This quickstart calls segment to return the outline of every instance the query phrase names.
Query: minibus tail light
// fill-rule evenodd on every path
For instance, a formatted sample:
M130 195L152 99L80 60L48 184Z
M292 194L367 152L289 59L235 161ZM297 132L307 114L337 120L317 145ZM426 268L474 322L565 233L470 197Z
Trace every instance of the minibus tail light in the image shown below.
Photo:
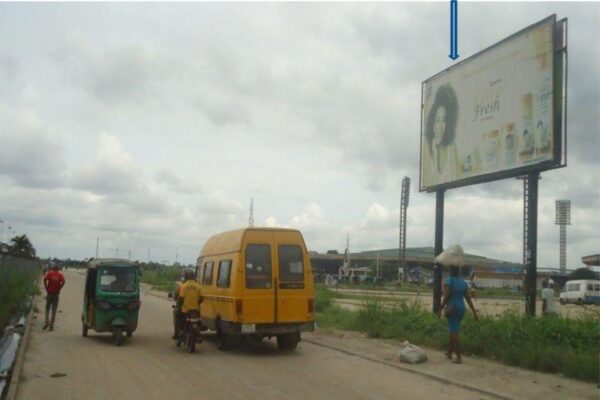
M243 310L243 306L242 299L237 299L235 302L236 313L239 319L242 319Z

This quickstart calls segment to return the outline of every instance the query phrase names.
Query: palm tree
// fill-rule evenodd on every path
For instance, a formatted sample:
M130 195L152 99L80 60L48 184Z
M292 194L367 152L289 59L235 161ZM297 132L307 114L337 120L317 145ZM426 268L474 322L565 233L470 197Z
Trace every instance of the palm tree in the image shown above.
M12 254L17 256L21 256L35 258L36 254L35 248L32 245L27 235L23 234L23 235L13 237L11 240L12 246Z

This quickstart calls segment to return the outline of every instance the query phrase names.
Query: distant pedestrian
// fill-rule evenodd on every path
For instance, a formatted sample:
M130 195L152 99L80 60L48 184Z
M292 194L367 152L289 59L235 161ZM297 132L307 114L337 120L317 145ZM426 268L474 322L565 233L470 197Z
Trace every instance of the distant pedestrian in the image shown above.
M47 294L46 298L45 319L45 323L43 327L44 330L49 327L50 332L54 330L55 319L58 306L60 292L65 283L65 279L63 275L59 270L57 264L50 264L50 270L44 276L43 281ZM52 309L51 320L49 317L50 309Z
M553 316L558 315L554 298L554 290L549 283L545 279L542 283L543 288L541 294L543 303L542 304L542 315L547 316Z
M449 347L445 354L448 359L452 360L452 354L456 353L456 359L452 361L458 364L462 363L462 351L459 338L460 325L465 313L465 307L464 300L466 300L473 313L475 320L479 322L479 318L472 302L466 282L459 276L459 267L451 266L451 277L446 278L443 293L443 298L441 306L438 312L438 316L440 316L442 309L446 308L444 314L448 321L449 339Z

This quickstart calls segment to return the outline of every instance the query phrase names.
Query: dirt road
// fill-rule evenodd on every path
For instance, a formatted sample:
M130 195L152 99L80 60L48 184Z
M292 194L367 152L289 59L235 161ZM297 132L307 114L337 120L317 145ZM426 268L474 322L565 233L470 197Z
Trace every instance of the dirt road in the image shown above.
M314 343L302 342L295 353L285 354L278 352L274 341L266 341L254 348L247 347L229 352L219 352L210 335L199 347L199 353L191 354L175 347L171 339L171 304L164 295L158 296L146 293L142 294L142 306L138 331L120 347L114 346L110 335L91 332L88 338L82 338L80 318L84 278L78 273L68 271L66 275L67 283L61 297L55 332L42 331L43 314L39 313L34 321L17 396L20 400L51 399L176 399L193 397L212 399L363 399L371 398L384 399L485 399L494 397L394 367L386 364L333 349L323 337L306 335ZM375 345L374 341L360 338L354 346ZM442 365L442 360L436 354L431 363ZM43 299L38 297L37 307L43 311ZM454 368L458 367L447 363L442 368ZM587 390L591 385L580 384ZM50 377L57 373L65 376Z

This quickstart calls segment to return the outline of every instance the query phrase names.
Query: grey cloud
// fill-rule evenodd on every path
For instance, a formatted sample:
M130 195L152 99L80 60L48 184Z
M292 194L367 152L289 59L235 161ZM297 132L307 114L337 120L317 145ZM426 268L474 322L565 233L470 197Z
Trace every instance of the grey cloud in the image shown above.
M159 61L160 57L153 53L149 45L138 43L121 43L99 46L89 37L84 35L73 35L50 52L50 57L61 66L61 70L65 71L70 82L80 86L102 102L122 105L126 102L140 103L152 98L150 91L153 83L161 80L168 71Z
M18 71L18 63L16 59L7 55L0 54L0 78L4 78L8 81L14 79Z
M154 178L155 182L164 185L168 189L175 192L179 193L190 194L194 194L198 193L202 191L202 187L199 183L191 181L184 181L172 172L172 171L165 169L160 169L155 173Z
M88 68L85 72L86 79L86 83L93 93L100 98L104 100L109 101L140 98L143 94L150 81L151 73L151 61L145 49L142 46L130 44L114 48L109 48L86 66Z
M0 173L11 178L17 185L34 188L46 188L61 187L65 185L67 171L62 146L58 141L43 133L29 130L25 127L15 127L0 135Z
M137 189L138 184L138 180L135 172L128 168L112 164L109 161L105 162L99 162L81 169L73 174L72 181L72 187L78 189L87 190L93 193L100 194L119 194L128 193Z

